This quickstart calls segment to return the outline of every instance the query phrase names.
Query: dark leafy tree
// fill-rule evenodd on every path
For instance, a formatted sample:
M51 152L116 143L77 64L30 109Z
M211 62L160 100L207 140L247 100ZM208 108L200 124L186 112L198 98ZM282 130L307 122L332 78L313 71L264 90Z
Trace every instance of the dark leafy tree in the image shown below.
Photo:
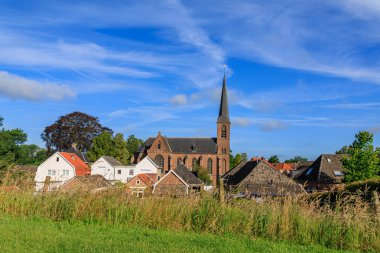
M76 143L79 150L83 151L87 151L90 147L94 138L103 132L108 132L112 134L112 130L106 127L104 127L99 123L99 119L97 118L81 112L74 112L60 117L53 125L47 126L41 135L41 137L45 143L49 153L56 151L63 150L70 148L73 143Z
M342 161L343 166L345 169L345 182L351 182L369 179L374 178L378 176L380 171L379 162L379 148L374 148L373 143L373 134L366 131L362 131L355 135L355 139L353 143L347 148L347 152L348 156L343 158Z
M293 158L286 160L285 159L285 163L293 163L304 162L308 161L308 159L304 157L298 155Z
M210 176L207 169L202 167L197 164L192 168L193 173L194 172L196 172L198 178L206 184L204 185L211 185L212 181L211 182Z
M268 162L273 163L280 163L280 159L279 158L277 155L271 155L273 156L269 157Z

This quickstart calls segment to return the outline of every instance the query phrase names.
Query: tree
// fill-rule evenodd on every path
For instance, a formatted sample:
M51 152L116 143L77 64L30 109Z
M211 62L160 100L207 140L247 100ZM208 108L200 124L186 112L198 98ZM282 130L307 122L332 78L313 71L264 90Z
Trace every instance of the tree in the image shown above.
M106 127L104 127L99 123L99 119L81 112L74 112L69 114L59 117L57 121L53 124L46 127L41 135L41 137L45 143L49 153L62 150L69 149L73 143L76 143L79 150L83 151L87 151L90 147L94 138L103 132L108 132L112 134L112 130Z
M286 162L284 163L293 163L304 162L308 161L308 159L304 157L297 155L295 156L293 156L295 157L284 161Z
M273 156L269 157L268 162L273 164L274 163L280 163L279 157L276 155L271 155Z
M234 157L231 153L230 156L230 168L233 168L234 167L243 161L245 161L249 158L247 158L247 154L245 153L237 153Z
M102 132L102 133L93 139L93 141L92 145L88 151L87 154L88 159L93 162L100 158L100 157L105 155L109 156L113 156L115 152L114 142L113 141L112 134L108 132Z
M47 158L47 154L45 149L42 149L36 145L34 144L30 144L32 145L20 145L19 148L17 155L16 153L16 158L17 164L24 165L38 165L42 163Z
M192 169L192 171L196 173L198 178L206 184L204 185L211 185L212 181L211 182L210 176L207 169L200 166L201 165L196 164Z
M353 143L347 148L348 157L343 157L342 162L343 166L345 169L345 182L350 182L363 180L372 178L377 177L380 170L378 153L379 155L379 148L374 149L373 142L373 134L366 131L362 131L355 135L355 139Z
M127 143L124 139L123 134L119 133L117 133L114 138L113 140L114 146L114 157L124 165L126 165L130 163L130 156L129 152L127 148Z
M340 149L335 152L337 154L348 154L348 152L349 146L345 146L347 145L344 146Z
M3 126L3 119L0 115L0 127Z
M137 138L133 135L130 135L127 140L127 148L130 156L129 159L138 151L139 146L143 144L145 142L142 140Z
M124 139L123 134L117 133L114 138L109 132L103 132L98 136L94 138L93 143L91 147L87 153L87 157L88 157L90 161L94 162L102 156L111 156L118 160L124 165L129 164L130 159L129 153L127 147L127 143Z

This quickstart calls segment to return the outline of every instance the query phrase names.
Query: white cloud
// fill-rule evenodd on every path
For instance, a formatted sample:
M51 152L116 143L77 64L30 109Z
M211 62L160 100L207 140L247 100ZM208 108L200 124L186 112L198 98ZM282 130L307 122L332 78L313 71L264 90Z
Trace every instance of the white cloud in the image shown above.
M173 96L170 100L170 101L172 104L181 106L186 104L187 102L187 96L182 94L180 94Z
M242 126L243 127L251 125L252 122L248 118L244 117L234 117L236 118L232 118L232 125Z
M285 122L277 120L270 120L272 121L268 121L261 124L261 130L266 131L268 132L277 130L286 128L287 126L287 124Z
M26 79L22 77L10 74L9 72L0 71L0 95L6 97L14 99L21 99L34 101L43 100L62 100L66 98L74 97L75 93L68 86L51 83L42 83L34 80Z

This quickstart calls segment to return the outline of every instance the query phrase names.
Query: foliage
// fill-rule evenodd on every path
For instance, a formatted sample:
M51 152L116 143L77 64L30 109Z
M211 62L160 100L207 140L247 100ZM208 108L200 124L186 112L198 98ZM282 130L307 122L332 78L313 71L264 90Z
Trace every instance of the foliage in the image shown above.
M49 153L62 150L69 149L73 143L76 143L79 150L83 151L87 151L90 147L93 139L101 133L105 131L106 132L113 133L110 129L101 125L98 118L89 115L81 112L74 112L60 117L51 125L46 127L41 135L42 139L45 143Z
M274 163L280 163L280 160L278 156L276 155L271 155L273 156L269 157L268 162L273 164Z
M3 126L3 117L0 116L0 127Z
M351 192L351 193L362 192L367 192L371 193L372 191L376 191L380 192L380 178L374 178L372 179L365 180L363 181L359 181L351 183L346 184L345 186L345 190Z
M339 252L336 250L329 250L319 246L311 245L305 246L299 245L289 242L275 242L256 238L253 240L250 238L233 235L223 235L219 236L186 232L162 230L129 226L94 224L89 225L84 222L54 222L47 219L37 218L27 219L6 216L0 218L1 227L0 228L0 252L5 253L54 252L58 253L75 252L129 252L133 253L148 252L197 252L201 253L212 252L270 252L274 253L291 252L295 253L308 252L323 252L328 253ZM105 241L99 238L107 238Z
M10 165L17 162L17 159L20 153L20 145L25 142L26 142L27 138L27 135L21 129L17 129L7 130L3 129L1 130L0 131L0 174L2 174L8 167Z
M140 139L135 137L134 135L130 135L127 140L127 148L130 156L129 161L131 157L138 151L138 147L144 143L144 141Z
M210 176L207 169L200 166L201 165L195 164L197 165L193 166L192 171L197 173L197 177L205 183L205 185L211 185L212 181L211 182Z
M362 131L355 135L355 139L353 143L348 147L347 152L348 156L343 158L342 161L343 166L345 169L345 182L351 182L369 179L377 177L380 170L379 163L379 148L375 149L373 145L373 134L366 131Z
M117 189L93 194L87 192L69 193L51 193L43 195L36 195L31 192L16 192L8 193L4 191L0 193L0 216L18 216L23 219L28 218L43 217L59 222L67 222L74 224L81 221L91 226L104 225L108 227L115 223L118 227L125 226L167 230L219 235L232 234L241 238L245 237L266 239L276 241L290 241L304 245L316 244L331 248L380 252L380 225L370 206L353 196L351 202L342 201L337 203L335 207L321 206L319 202L301 198L289 197L272 199L268 198L262 199L259 204L251 200L232 200L227 204L221 204L219 200L206 193L187 198L147 197L141 199L127 196L124 189ZM107 242L101 239L102 244Z
M348 154L348 150L349 146L345 146L347 145L344 146L340 149L335 152L337 154Z
M295 157L284 161L286 162L284 163L293 163L304 162L308 161L308 159L304 157L297 155L295 156L293 156Z
M114 153L114 157L123 164L126 165L130 163L130 156L129 152L127 148L127 143L124 139L124 138L123 134L119 133L117 133L114 138L113 141L115 150Z
M234 157L231 153L230 156L230 167L231 169L243 161L247 161L248 157L247 159L247 154L245 153L237 153Z
M94 162L102 156L112 156L125 165L129 163L129 153L127 149L127 144L122 134L120 133L116 134L114 138L109 132L102 132L101 134L93 139L93 143L91 147L87 153L87 157L88 157L90 161Z
M38 165L40 164L47 159L47 153L45 149L41 149L41 148L34 144L30 144L32 145L22 145L19 147L19 151L17 155L17 164L22 165Z

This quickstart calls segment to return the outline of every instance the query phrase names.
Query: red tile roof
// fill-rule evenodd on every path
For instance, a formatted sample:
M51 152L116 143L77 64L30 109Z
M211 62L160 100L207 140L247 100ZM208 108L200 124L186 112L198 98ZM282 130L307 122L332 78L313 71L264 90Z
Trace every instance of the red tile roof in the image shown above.
M290 172L290 171L295 169L295 164L293 163L277 163L279 164L275 164L275 166L274 166L276 170L283 171L285 171Z
M75 176L79 176L90 175L91 173L90 169L87 164L84 163L76 154L72 153L63 152L59 152L59 154L63 156L69 163L75 167Z
M139 177L144 183L150 187L153 187L154 183L158 182L157 181L157 174L140 174L136 176Z

